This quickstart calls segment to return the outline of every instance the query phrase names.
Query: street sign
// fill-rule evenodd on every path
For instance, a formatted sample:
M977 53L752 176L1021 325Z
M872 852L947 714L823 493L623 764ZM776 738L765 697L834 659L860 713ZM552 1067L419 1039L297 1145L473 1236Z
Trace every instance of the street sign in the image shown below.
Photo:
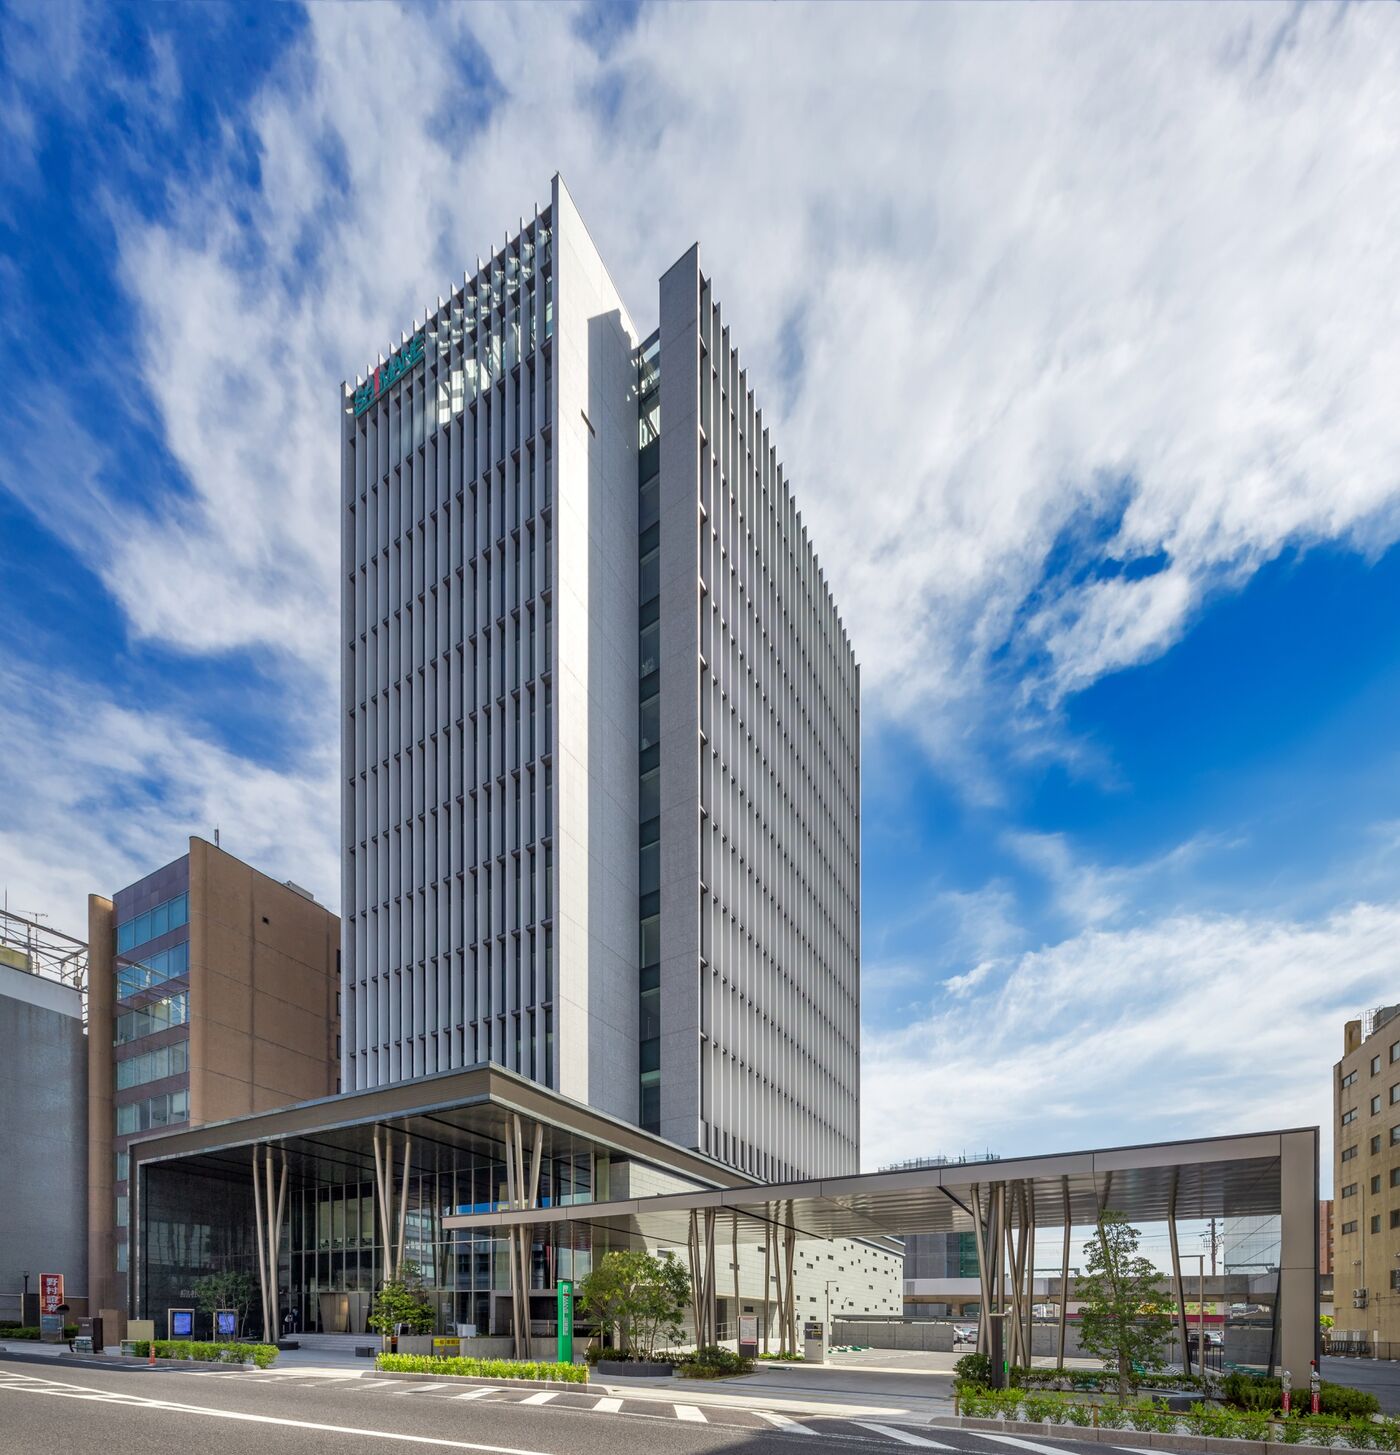
M573 1297L573 1284L571 1280L560 1280L557 1285L557 1358L560 1363L573 1363L573 1326L574 1320Z
M40 1273L40 1312L51 1314L56 1313L64 1302L64 1275L60 1273Z

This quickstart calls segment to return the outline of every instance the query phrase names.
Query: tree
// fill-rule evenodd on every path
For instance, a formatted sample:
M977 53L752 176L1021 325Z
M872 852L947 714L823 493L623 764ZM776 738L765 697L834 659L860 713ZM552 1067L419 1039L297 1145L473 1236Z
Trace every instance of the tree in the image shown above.
M238 1333L241 1335L255 1296L254 1280L247 1274L239 1271L225 1270L206 1275L196 1280L193 1286L196 1305L200 1311L212 1317L216 1310L231 1309L236 1312Z
M415 1277L406 1276L384 1281L377 1292L372 1311L367 1321L370 1328L385 1338L398 1332L401 1326L414 1335L432 1333L436 1323L436 1315L431 1302L420 1280Z
M675 1259L657 1257L641 1250L615 1250L603 1256L579 1285L582 1308L604 1328L615 1327L624 1357L650 1361L663 1337L672 1343L681 1337L683 1311L690 1294L689 1277L684 1267Z
M1173 1332L1170 1310L1162 1306L1161 1274L1148 1259L1138 1253L1139 1235L1122 1214L1105 1210L1098 1223L1098 1235L1087 1247L1087 1272L1078 1279L1077 1290L1081 1306L1080 1343L1086 1351L1103 1359L1107 1367L1117 1368L1120 1398L1126 1398L1137 1381L1137 1369L1161 1365Z

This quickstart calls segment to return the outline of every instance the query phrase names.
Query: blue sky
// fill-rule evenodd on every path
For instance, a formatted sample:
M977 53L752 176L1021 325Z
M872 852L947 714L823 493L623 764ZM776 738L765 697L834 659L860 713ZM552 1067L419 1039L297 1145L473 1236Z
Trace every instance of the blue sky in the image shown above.
M1344 1018L1400 995L1400 409L1400 181L1391 162L1400 138L1400 17L1383 7L757 8L11 4L0 7L0 344L10 385L0 482L0 877L12 905L80 930L87 891L120 884L219 824L232 851L336 901L336 391L564 174L642 329L654 323L657 276L698 237L863 663L865 1160L990 1148L1006 1152L1325 1120Z

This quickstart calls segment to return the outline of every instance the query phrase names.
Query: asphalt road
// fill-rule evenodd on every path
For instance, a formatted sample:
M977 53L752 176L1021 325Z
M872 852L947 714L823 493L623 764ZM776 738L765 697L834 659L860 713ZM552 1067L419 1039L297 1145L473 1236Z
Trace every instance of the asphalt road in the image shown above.
M915 1449L954 1451L962 1455L1103 1455L1104 1445L1009 1437L813 1413L797 1415L652 1398L616 1398L564 1387L557 1392L315 1375L191 1372L0 1359L0 1455L30 1455L41 1448L69 1455L147 1455L210 1449L224 1455L389 1455L391 1451L458 1451L486 1455L777 1455L820 1442L826 1450L907 1455Z

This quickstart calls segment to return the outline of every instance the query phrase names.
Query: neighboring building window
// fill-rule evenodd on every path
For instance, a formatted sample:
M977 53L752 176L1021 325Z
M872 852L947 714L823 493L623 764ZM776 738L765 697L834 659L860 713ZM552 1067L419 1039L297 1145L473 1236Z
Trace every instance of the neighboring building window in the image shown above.
M1370 1178L1370 1190L1372 1194L1378 1194L1381 1189L1381 1180L1378 1174Z
M1372 1115L1380 1113L1382 1103L1379 1094L1371 1097L1370 1106L1370 1111ZM1394 1092L1396 1088L1392 1088L1392 1101L1395 1100Z
M1389 1094L1389 1099L1392 1105L1400 1101L1400 1083L1396 1083L1391 1086Z
M181 1090L151 1097L147 1099L119 1106L116 1110L116 1130L119 1135L142 1131L188 1119L188 1090Z
M125 1242L119 1242L116 1246L116 1262L115 1267L117 1272L124 1273L128 1271L128 1263L129 1245Z
M1391 1044L1389 1054L1389 1060L1393 1063L1400 1059L1400 1041Z
M1344 1089L1356 1083L1358 1073L1354 1070L1343 1076L1340 1085Z
M1343 1126L1348 1125L1355 1121L1357 1116L1357 1112L1356 1108L1351 1108L1344 1112L1341 1118L1341 1123Z
M1395 1187L1400 1186L1400 1168L1392 1168L1390 1174L1390 1186Z
M188 1071L188 1041L181 1041L117 1062L116 1067L116 1085L119 1090L172 1076L183 1075Z
M1375 1155L1380 1152L1381 1144L1381 1139L1379 1135L1371 1137L1369 1146L1371 1155Z
M1392 1209L1389 1215L1389 1226L1393 1229L1400 1228L1400 1209Z
M188 1022L188 992L181 992L119 1015L116 1020L115 1044L121 1045L146 1035Z
M189 941L182 941L167 949L141 958L140 963L119 965L117 978L118 998L123 999L189 972Z
M1400 1290L1400 1269L1396 1269L1390 1271L1390 1286L1392 1290Z
M117 926L117 952L122 953L159 936L188 922L188 894L181 894L143 914L134 917Z
M1379 1232L1381 1228L1381 1220L1379 1215L1373 1215L1370 1219L1370 1232L1374 1234Z
M1344 1199L1355 1195L1357 1191L1357 1183L1351 1183L1342 1187L1340 1196Z
M1354 1159L1357 1155L1357 1146L1353 1146L1342 1149L1340 1160L1344 1162Z
M1400 1144L1400 1125L1396 1125L1391 1127L1390 1136L1390 1144L1395 1145Z
M128 1181L129 1173L129 1153L125 1151L120 1151L115 1154L115 1181Z
M118 1227L128 1227L128 1212L129 1204L128 1195L121 1194L116 1197L116 1207L115 1222Z
M1373 1056L1370 1063L1371 1075L1379 1074L1382 1059L1378 1056Z
M1356 1219L1342 1223L1341 1228L1341 1233L1346 1234L1356 1233L1358 1225Z

